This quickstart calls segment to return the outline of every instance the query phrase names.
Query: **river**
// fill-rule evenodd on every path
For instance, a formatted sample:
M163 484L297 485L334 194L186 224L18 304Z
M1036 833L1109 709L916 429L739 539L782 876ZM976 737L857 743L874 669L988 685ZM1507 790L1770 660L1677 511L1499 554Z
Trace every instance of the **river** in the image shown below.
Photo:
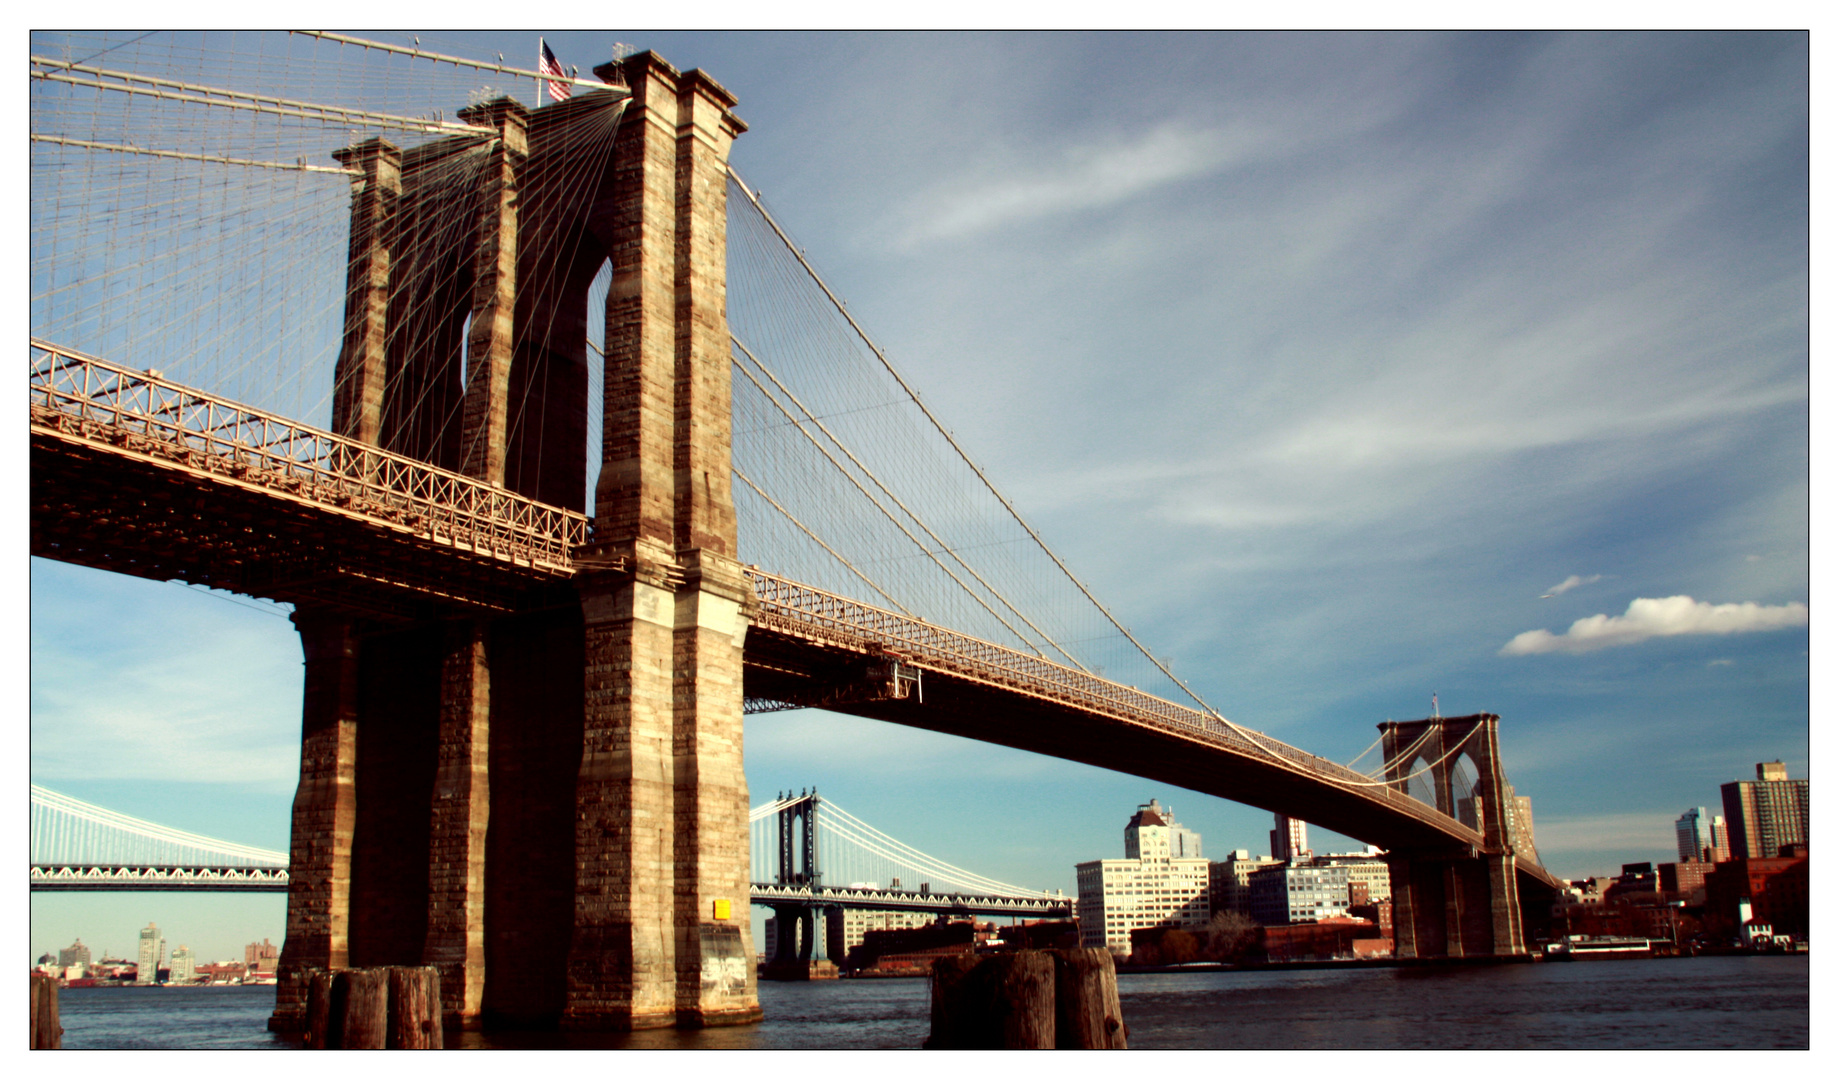
M1234 1049L1627 1048L1807 1048L1809 1044L1809 961L1803 956L1733 956L1448 968L1355 967L1322 969L1123 975L1120 994L1132 1048ZM670 1030L599 1036L503 1033L462 1035L462 1045L494 1048L916 1048L928 1033L928 992L924 978L760 984L766 1021L755 1026L688 1032ZM263 1030L273 1004L273 987L65 989L60 995L65 1048L288 1048L291 1044Z

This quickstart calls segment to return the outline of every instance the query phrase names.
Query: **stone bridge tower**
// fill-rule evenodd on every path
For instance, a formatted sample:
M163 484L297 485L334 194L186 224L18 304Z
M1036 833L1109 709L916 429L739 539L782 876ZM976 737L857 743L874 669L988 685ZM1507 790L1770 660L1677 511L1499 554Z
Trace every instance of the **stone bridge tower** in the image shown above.
M741 649L753 598L738 562L730 478L730 357L725 315L726 157L744 127L726 90L699 71L680 72L649 51L595 70L610 87L532 111L506 98L466 108L460 118L493 134L447 138L405 150L375 138L337 155L362 174L354 185L345 339L337 370L333 425L338 432L565 508L586 506L587 318L605 317L605 401L592 538L571 591L492 612L443 601L438 582L410 583L403 608L367 614L331 606L296 610L306 661L301 777L293 812L287 935L273 1027L301 1025L312 970L423 962L440 967L446 1021L610 1029L751 1022L759 1019L749 915L748 797L742 767ZM604 314L587 311L588 287L609 261L613 278Z
M1402 959L1514 956L1526 954L1507 785L1500 764L1497 714L1474 715L1380 724L1389 783L1402 794L1418 760L1428 762L1438 811L1452 817L1463 816L1452 787L1456 760L1467 754L1480 773L1471 806L1485 843L1466 853L1394 850L1388 856L1392 894L1396 955ZM1410 761L1398 761L1401 751L1417 744Z

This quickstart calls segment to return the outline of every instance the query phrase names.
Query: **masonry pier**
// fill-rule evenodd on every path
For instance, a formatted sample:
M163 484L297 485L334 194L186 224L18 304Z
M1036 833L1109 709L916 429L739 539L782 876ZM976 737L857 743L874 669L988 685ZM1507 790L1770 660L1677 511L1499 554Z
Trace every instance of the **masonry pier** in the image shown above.
M1517 870L1511 794L1500 765L1497 714L1478 715L1380 724L1389 782L1401 793L1420 762L1426 762L1439 813L1468 820L1484 837L1484 846L1464 852L1435 849L1395 849L1388 853L1397 957L1401 959L1452 959L1526 956ZM1464 805L1459 807L1453 784L1457 761L1466 756L1474 765L1480 779Z
M307 663L300 782L294 805L287 934L272 1028L301 1030L315 972L424 965L436 968L445 1024L623 1029L755 1022L759 1017L749 917L748 795L742 768L742 647L755 602L735 555L725 278L727 150L746 126L731 113L735 98L700 71L680 72L649 51L595 70L608 87L534 110L502 97L458 112L475 131L406 148L375 138L338 153L355 170L345 335L335 380L334 431L563 508L587 508L588 318L605 319L605 387L591 543L575 552L575 585L495 606L443 597L438 582L405 587L403 603L370 610L302 603L295 614ZM604 311L588 311L588 288L609 263L612 283Z

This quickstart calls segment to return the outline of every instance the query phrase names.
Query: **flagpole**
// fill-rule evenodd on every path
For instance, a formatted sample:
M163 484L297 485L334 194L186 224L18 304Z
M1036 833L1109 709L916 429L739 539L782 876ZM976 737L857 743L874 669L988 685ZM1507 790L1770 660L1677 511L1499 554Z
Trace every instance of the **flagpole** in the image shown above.
M536 100L532 104L532 109L541 107L543 99L547 92L547 84L540 79L536 82L535 93ZM545 37L539 34L539 49L536 69L541 73L544 69L544 56L546 49Z

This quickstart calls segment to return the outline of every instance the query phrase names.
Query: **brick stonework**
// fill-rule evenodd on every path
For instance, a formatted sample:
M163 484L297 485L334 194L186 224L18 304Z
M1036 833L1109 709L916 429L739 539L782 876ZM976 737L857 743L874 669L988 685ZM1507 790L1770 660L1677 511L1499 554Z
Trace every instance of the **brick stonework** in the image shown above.
M448 625L441 669L440 724L430 841L428 926L422 961L439 969L443 1014L452 1023L471 1027L480 1021L485 978L485 904L486 838L489 815L490 670L487 657L487 627L478 621L462 620Z
M402 152L383 140L374 138L357 145L334 151L335 160L364 172L354 194L350 239L344 342L335 375L336 392L333 407L333 431L369 445L379 440L387 360L385 353L395 216L401 192Z
M1526 951L1510 824L1504 814L1482 813L1483 847L1467 855L1395 849L1388 854L1394 911L1396 954L1401 959L1453 958L1524 955ZM1485 808L1511 806L1499 757L1498 715L1480 715L1380 724L1389 781L1401 792L1406 790L1406 777L1427 762L1439 812L1455 817L1457 808L1453 782L1457 761L1464 755L1473 762L1479 778L1472 796ZM1415 743L1418 747L1410 761L1400 760L1400 754Z
M461 471L468 475L502 485L505 477L510 376L513 359L519 240L518 171L528 154L527 129L530 114L519 104L506 98L461 111L462 120L496 129L498 135L487 149L486 163L478 185L477 240L473 256L472 320L467 333L468 351L461 430Z
M635 566L632 579L589 579L582 586L588 677L579 806L576 924L564 1024L574 1027L632 1027L750 1022L759 1018L748 907L747 793L741 754L741 650L752 596L735 560L735 522L730 483L729 345L725 319L725 162L730 143L743 128L728 111L734 99L698 71L680 74L648 52L625 61L622 74L635 95L619 138L613 199L617 228L607 312L607 362L603 462L596 498L596 541ZM729 918L715 919L716 900L728 900Z
M304 1023L307 981L310 971L348 965L351 844L355 825L358 653L357 642L348 621L296 611L293 618L301 636L305 661L301 771L292 813L286 936L280 960L274 1025L284 1030Z
M609 262L603 439L593 547L577 558L622 568L578 575L579 608L400 623L359 636L348 624L299 616L309 677L300 792L295 809L289 927L275 1027L299 1025L306 971L367 963L437 965L447 1023L613 1029L758 1021L749 909L748 799L742 759L742 647L754 600L738 562L731 485L730 355L725 310L727 150L744 127L718 83L643 52L612 70L633 92L622 119L614 96L589 94L533 111L505 98L466 108L460 117L497 135L438 140L403 151L376 139L341 153L363 176L354 184L346 336L337 377L335 422L343 432L562 506L585 506L586 298L595 273Z

